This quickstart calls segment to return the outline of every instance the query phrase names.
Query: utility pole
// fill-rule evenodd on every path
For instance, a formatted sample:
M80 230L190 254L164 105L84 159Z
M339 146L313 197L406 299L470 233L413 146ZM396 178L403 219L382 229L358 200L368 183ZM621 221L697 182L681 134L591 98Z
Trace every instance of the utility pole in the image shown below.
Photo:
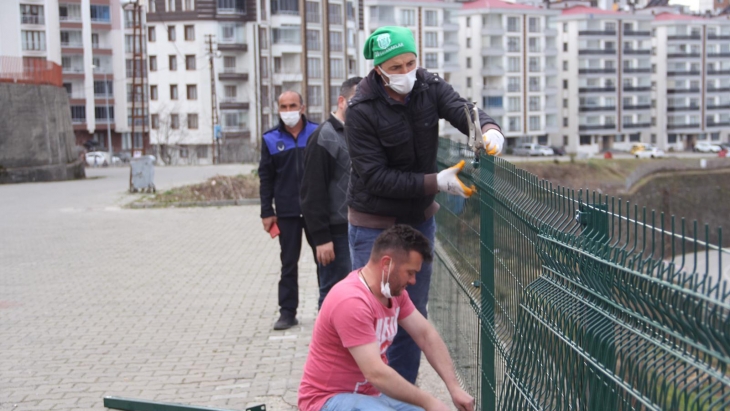
M206 34L205 36L207 40L210 73L211 85L211 119L212 141L212 160L213 164L216 164L216 158L220 163L220 152L216 153L219 143L216 138L215 128L218 123L217 102L216 86L215 81L214 58L215 58L213 46L213 34Z
M323 56L322 62L323 66L322 68L324 81L323 82L323 107L322 120L325 121L329 117L328 113L330 112L330 87L331 81L330 64L330 32L329 9L329 0L322 0L322 25L324 30L323 37L323 46L322 50ZM346 6L346 1L342 4Z
M298 4L300 12L301 18L300 32L302 49L301 61L302 83L302 87L301 94L305 104L308 109L308 58L307 35L306 0L299 0Z
M109 157L109 165L111 166L113 163L113 153L111 131L111 122L109 106L109 84L107 78L107 74L105 70L104 75L104 80L105 102L106 107L105 109L106 113L107 125L107 134Z
M139 148L142 155L145 155L145 139L146 127L148 123L146 101L147 94L145 91L146 67L144 32L142 16L142 7L138 0L131 3L124 3L123 8L131 4L133 7L133 19L132 82L132 91L131 136L133 153ZM138 122L141 127L142 143L142 147L136 147L136 133Z

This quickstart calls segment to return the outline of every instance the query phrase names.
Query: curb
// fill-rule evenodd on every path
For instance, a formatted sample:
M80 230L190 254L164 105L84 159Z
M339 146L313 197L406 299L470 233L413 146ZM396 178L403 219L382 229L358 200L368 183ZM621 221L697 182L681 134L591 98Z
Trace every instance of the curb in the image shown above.
M207 201L187 202L159 203L151 202L134 202L129 204L128 207L132 209L168 208L197 207L212 207L233 206L256 205L260 205L260 198L252 198L250 199L222 200Z

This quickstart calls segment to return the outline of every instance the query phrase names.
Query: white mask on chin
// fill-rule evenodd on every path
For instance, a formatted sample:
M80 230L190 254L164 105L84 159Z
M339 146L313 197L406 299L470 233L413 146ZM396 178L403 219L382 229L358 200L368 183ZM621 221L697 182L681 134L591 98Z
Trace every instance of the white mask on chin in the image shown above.
M294 127L299 121L301 117L301 113L298 111L289 111L287 112L280 112L279 114L282 121L286 126L290 127Z
M390 88L397 93L401 95L405 95L409 94L412 90L416 81L416 76L417 68L415 68L409 72L405 74L390 74L386 73L382 66L379 66L381 70L382 75L386 77L390 81L385 86Z
M387 279L385 273L385 269L381 274L381 293L384 297L389 299L392 298L390 286L389 281L389 276L391 271L392 265L392 257L391 259L388 268Z

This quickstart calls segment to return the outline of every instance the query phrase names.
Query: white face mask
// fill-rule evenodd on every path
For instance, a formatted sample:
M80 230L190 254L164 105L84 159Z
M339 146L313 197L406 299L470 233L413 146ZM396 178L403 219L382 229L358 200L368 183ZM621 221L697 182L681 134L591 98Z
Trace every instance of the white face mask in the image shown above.
M411 92L413 88L416 81L416 74L417 68L415 68L409 72L405 74L390 74L386 73L384 69L380 65L381 73L389 80L389 84L386 84L386 87L389 87L397 93L402 95L406 95Z
M298 111L289 111L287 112L280 112L279 114L283 123L288 127L292 127L296 126L299 121L301 117L301 113Z
M387 279L385 273L385 269L381 274L381 293L384 297L389 299L392 298L390 286L389 282L389 276L391 271L392 265L392 260L391 258L388 268Z

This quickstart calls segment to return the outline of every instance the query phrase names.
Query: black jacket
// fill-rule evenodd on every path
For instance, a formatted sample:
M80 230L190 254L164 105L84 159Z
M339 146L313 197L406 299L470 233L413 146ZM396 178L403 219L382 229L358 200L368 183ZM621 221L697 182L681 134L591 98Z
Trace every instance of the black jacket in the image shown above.
M439 119L444 118L464 134L468 133L468 119L463 109L466 104L472 109L472 104L461 97L439 76L420 68L417 72L417 80L405 105L388 96L376 71L372 71L359 85L356 94L351 101L346 114L345 130L352 164L352 169L348 194L348 206L361 213L395 218L397 222L416 224L426 220L426 211L432 204L438 188L436 184ZM480 110L481 125L492 124L499 129L493 119Z
M284 125L280 121L278 126L264 133L261 148L261 158L259 167L261 210L261 218L274 216L281 217L301 217L299 198L300 185L303 174L304 158L304 150L309 137L318 125L308 121L303 115L304 127L296 139L286 130ZM272 205L272 199L275 204L276 211Z
M302 213L305 219L306 225L316 245L321 245L332 241L332 235L347 233L347 207L346 200L350 169L350 160L344 133L343 123L331 114L328 120L319 126L309 138L305 151L305 159L304 176L302 180L300 196Z

